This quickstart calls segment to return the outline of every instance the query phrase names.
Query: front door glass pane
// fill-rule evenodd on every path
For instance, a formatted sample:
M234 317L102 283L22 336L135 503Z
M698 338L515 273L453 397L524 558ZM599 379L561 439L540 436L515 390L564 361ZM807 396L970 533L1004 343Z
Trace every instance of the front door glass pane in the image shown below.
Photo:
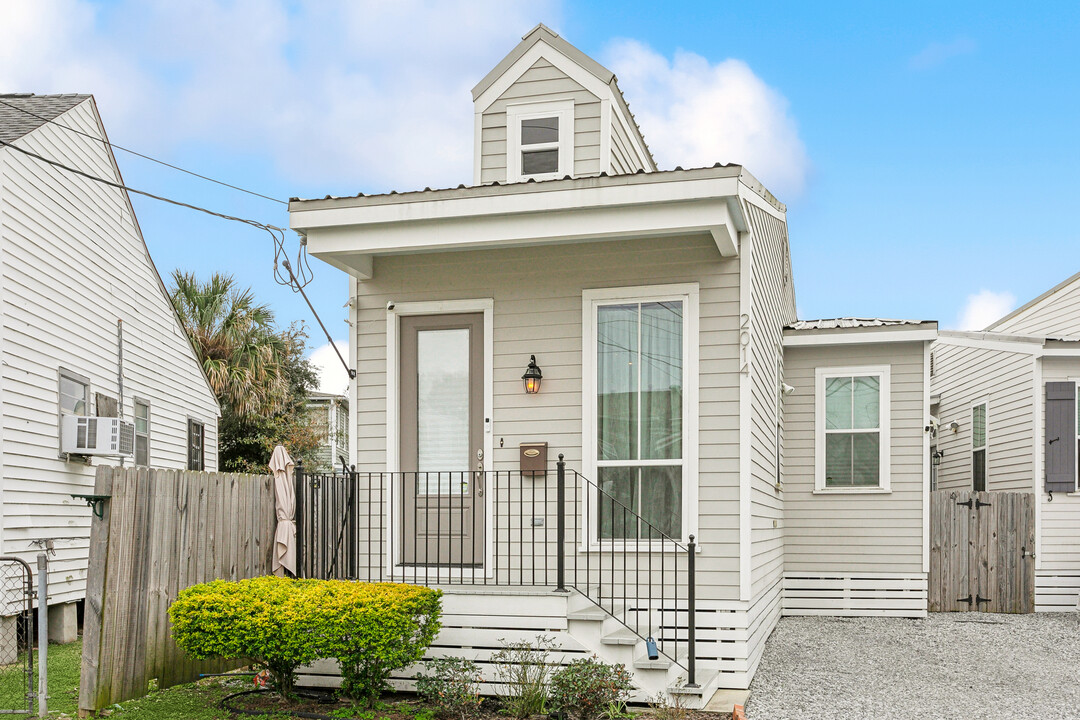
M417 333L418 404L417 411L417 468L421 473L458 472L469 470L470 456L469 415L470 379L469 375L470 345L469 328L422 330ZM420 494L461 492L461 482L452 482L449 475L421 476Z

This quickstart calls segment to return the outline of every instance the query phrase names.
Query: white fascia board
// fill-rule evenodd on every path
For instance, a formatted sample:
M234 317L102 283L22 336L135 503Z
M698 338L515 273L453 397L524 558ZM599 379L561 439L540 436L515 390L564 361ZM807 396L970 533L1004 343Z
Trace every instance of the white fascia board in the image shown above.
M892 331L887 331L874 328L876 330L848 330L837 332L829 332L818 334L811 334L799 330L797 334L789 334L785 333L783 343L785 348L790 347L824 346L858 344L875 344L891 342L933 342L938 336L937 331L927 329Z
M995 335L991 333L962 333L954 331L943 331L938 334L937 342L941 344L970 348L1025 354L1040 355L1043 351L1043 340L1036 338L1022 338L1015 336Z
M474 102L474 110L479 113L485 111L495 102L530 68L541 58L549 62L600 100L608 98L608 86L598 78L543 40L539 40L484 92Z
M347 266L354 275L371 277L372 255L464 249L494 248L533 244L547 244L710 233L723 257L733 257L738 254L737 239L726 203L721 198L711 202L699 201L623 207L615 206L517 214L489 215L358 226L352 225L307 230L308 249L311 254L338 267Z

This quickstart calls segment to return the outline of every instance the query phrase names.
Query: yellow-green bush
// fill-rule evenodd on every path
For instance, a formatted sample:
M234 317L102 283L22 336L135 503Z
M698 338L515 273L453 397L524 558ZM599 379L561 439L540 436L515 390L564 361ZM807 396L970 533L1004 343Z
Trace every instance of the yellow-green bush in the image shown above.
M381 690L390 672L418 660L440 629L441 592L421 587L388 583L375 584L343 581L298 580L275 577L264 577L233 582L219 580L182 590L169 610L176 644L194 657L247 658L269 669L279 690L291 692L295 670L320 658L336 658L341 662L345 693L358 697L372 697Z

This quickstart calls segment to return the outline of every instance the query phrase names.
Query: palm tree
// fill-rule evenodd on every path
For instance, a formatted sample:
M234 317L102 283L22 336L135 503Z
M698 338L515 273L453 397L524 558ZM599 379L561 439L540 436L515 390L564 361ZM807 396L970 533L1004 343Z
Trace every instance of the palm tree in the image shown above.
M277 412L285 403L289 389L284 360L290 349L288 335L276 332L273 311L266 305L257 304L250 289L241 291L231 275L215 273L205 282L200 282L193 274L174 269L170 296L181 322L191 340L212 388L223 405L240 415Z

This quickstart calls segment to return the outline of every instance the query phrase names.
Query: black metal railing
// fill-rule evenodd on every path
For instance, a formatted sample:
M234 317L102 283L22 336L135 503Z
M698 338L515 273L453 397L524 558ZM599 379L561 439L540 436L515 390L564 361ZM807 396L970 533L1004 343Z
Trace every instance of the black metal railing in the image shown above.
M689 686L695 683L696 633L695 563L696 543L677 540L609 491L575 471L568 470L561 454L553 471L496 470L457 472L361 472L349 467L333 473L308 473L299 462L296 467L297 563L300 577L406 582L435 585L546 586L560 593L574 589L641 639L655 642L655 650L687 670Z

